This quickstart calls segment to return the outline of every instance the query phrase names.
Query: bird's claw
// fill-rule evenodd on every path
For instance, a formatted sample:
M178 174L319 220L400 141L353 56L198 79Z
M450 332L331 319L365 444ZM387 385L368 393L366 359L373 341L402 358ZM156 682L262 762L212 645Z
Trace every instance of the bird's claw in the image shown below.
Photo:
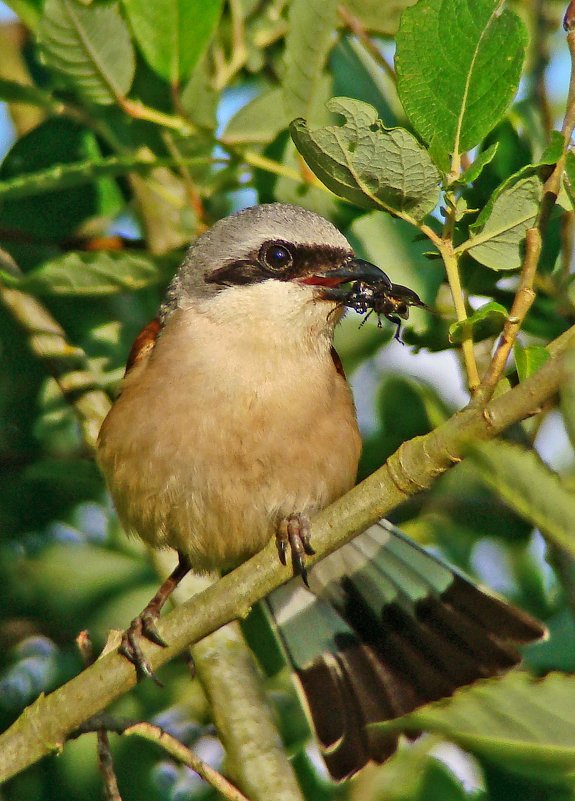
M167 644L158 632L156 625L158 614L149 609L144 609L131 623L127 630L123 633L119 652L133 664L136 670L138 681L149 677L161 688L163 685L154 672L143 652L139 641L142 637L161 647L167 647Z
M311 545L311 536L309 518L304 515L297 513L283 518L280 522L276 535L276 544L280 561L283 565L287 565L287 553L290 549L294 573L300 576L308 587L308 577L305 562L305 555L314 555L315 551Z

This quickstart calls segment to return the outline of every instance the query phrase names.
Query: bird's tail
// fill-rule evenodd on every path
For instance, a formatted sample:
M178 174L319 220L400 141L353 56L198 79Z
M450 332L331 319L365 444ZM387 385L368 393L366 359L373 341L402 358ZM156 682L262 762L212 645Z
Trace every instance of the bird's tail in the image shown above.
M396 750L396 738L366 724L400 716L430 701L451 695L458 687L506 671L521 660L516 646L545 636L545 627L526 613L483 590L453 568L416 545L386 520L379 522L313 567L309 577L310 590L297 578L272 593L266 602L288 659L299 682L327 767L334 778L340 780L353 774L371 760L382 762Z

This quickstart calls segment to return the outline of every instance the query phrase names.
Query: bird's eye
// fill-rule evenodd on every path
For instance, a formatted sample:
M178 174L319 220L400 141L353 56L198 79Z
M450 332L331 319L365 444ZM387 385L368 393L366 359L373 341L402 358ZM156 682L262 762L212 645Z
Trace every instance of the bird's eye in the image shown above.
M285 269L291 265L293 261L292 255L286 246L278 244L273 244L264 246L261 257L265 265L270 269L276 271L280 271Z

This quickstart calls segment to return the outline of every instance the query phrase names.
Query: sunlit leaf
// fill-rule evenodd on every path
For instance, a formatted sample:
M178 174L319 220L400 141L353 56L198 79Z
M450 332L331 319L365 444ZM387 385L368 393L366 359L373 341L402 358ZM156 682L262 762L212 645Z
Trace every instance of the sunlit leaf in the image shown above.
M502 0L422 0L404 12L397 38L396 65L400 98L413 125L424 140L446 155L463 153L478 144L499 121L517 90L526 47L526 32L522 23L514 13L502 7Z
M102 251L98 252L71 252L44 264L19 279L5 276L4 280L28 293L40 295L87 296L109 295L127 291L133 291L158 284L170 274L170 268L160 268L161 262L153 260L150 256L133 251Z
M282 89L276 87L261 94L240 108L227 125L221 138L224 143L233 145L251 143L257 143L266 144L273 140L288 124L291 118L284 106Z
M507 442L500 441L473 445L470 451L470 457L483 481L499 495L507 505L541 531L549 540L575 555L575 495L564 486L557 474L545 465L534 451L528 450Z
M146 0L122 0L127 15L136 40L147 62L161 77L172 83L177 83L189 77L192 71L204 53L216 29L223 5L223 0L155 0L151 3Z
M493 270L512 270L520 267L523 259L523 245L527 229L533 225L537 216L542 193L542 184L536 174L516 182L500 194L490 208L488 216L481 215L477 222L479 227L468 241L465 248L477 261Z
M291 134L298 149L317 176L335 193L359 206L381 208L392 213L406 212L413 217L420 218L433 209L438 199L439 174L426 151L411 134L401 128L386 129L373 107L368 104L348 98L333 98L327 105L328 109L345 117L345 124L328 126L311 131L304 119L295 119L290 127Z
M557 780L575 771L575 676L553 674L536 681L524 672L514 671L501 678L479 682L472 687L458 690L453 698L428 705L406 716L380 725L387 729L410 731L424 730L439 733L474 754L523 775Z
M471 165L465 170L462 173L455 183L458 185L463 185L469 183L473 183L479 177L485 166L493 160L498 148L498 142L495 142L485 150L480 152L476 157Z
M285 67L282 83L284 102L289 119L300 116L309 117L310 106L313 101L315 90L321 78L328 54L334 42L334 34L337 18L337 0L292 0L289 11L289 29L286 36L284 59Z
M546 362L550 355L548 350L542 346L531 345L523 347L520 343L516 342L514 345L513 351L517 373L521 382L532 375Z
M474 312L463 322L456 322L451 325L449 329L449 340L454 344L460 344L466 331L470 328L472 329L474 341L480 341L496 334L501 331L508 316L508 312L506 308L495 301L491 301L478 309Z
M113 103L127 94L132 84L135 71L135 57L129 31L119 12L117 3L106 4L94 3L88 6L77 0L46 0L38 34L46 63L63 75L92 103L105 105Z

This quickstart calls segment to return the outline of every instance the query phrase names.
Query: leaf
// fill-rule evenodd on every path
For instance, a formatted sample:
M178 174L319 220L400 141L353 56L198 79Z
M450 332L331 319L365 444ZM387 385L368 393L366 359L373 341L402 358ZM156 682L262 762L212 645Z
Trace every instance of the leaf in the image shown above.
M517 342L515 342L513 350L516 367L520 382L532 375L546 362L550 355L548 350L542 346L537 346L533 345L524 347Z
M36 295L83 296L96 296L116 294L120 292L133 291L157 284L166 279L167 275L174 266L173 260L156 261L140 253L127 251L101 251L99 252L71 252L47 262L18 279L4 274L3 279L10 285Z
M217 110L219 99L219 94L212 85L208 59L205 55L195 67L191 76L181 91L179 99L182 108L185 112L187 117L197 126L213 131L217 126Z
M463 153L478 144L499 121L512 99L518 87L527 39L525 27L515 14L503 8L501 0L422 0L404 12L397 37L396 65L399 96L409 119L422 138L445 156Z
M119 12L117 3L84 5L78 0L46 0L38 34L44 57L48 65L66 77L89 102L102 105L112 104L129 92L135 74L135 56L128 29Z
M283 101L284 95L282 88L277 87L261 94L240 108L228 123L221 138L225 144L234 145L252 143L267 144L275 139L282 130L288 127L290 117L285 109Z
M452 698L427 705L410 714L377 726L386 730L411 731L425 730L440 734L474 754L513 772L540 779L560 780L575 771L575 677L553 673L540 680L533 679L525 672L513 671L501 678L481 681L470 687L458 690Z
M480 215L476 224L483 222L480 229L458 250L467 250L478 262L496 271L517 269L521 266L523 258L522 245L528 228L532 227L537 216L542 195L542 184L536 174L518 181L498 195L490 210L489 214L483 223L484 214Z
M82 176L87 176L86 165L103 160L97 142L92 133L65 118L50 118L16 141L0 167L0 186L6 190L0 209L0 224L4 227L18 230L52 241L73 234L84 220L90 217L116 214L122 202L118 188L103 185L112 183L97 171L88 182ZM70 165L73 180L66 181L67 169L70 164L80 165L79 171ZM89 184L79 189L79 183ZM58 178L63 178L61 186ZM37 196L40 191L45 194Z
M492 161L497 151L499 143L497 142L478 154L472 164L465 170L463 172L454 183L454 185L463 185L474 182L479 177L485 166Z
M464 321L454 323L449 326L449 341L454 344L458 344L462 343L464 332L472 327L474 340L480 341L494 335L498 334L502 329L508 317L508 312L506 308L497 302L491 301L479 308L474 312Z
M372 106L363 102L341 97L330 100L326 108L345 117L345 124L328 126L311 131L303 119L295 119L289 127L296 146L312 170L328 188L340 196L362 207L378 207L395 214L406 213L418 220L434 208L438 199L439 174L425 150L410 133L401 128L386 129Z
M156 73L172 84L177 84L188 78L204 53L217 27L222 10L223 0L153 0L121 0L136 40L147 62Z
M288 18L289 29L285 39L284 63L285 69L282 82L285 109L290 119L302 115L308 116L315 91L320 80L330 51L334 43L334 35L337 19L337 0L294 0L290 5Z
M470 449L470 457L483 481L497 493L511 509L542 531L546 538L575 556L575 496L564 487L558 476L543 463L535 452L524 449L514 444L498 441L475 446Z

